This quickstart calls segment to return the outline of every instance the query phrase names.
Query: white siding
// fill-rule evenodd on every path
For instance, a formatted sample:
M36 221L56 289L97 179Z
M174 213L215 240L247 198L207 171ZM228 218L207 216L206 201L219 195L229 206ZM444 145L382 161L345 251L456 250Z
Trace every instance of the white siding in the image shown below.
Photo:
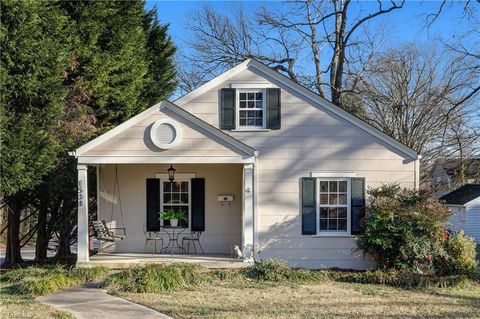
M475 238L477 244L480 244L480 198L477 199L469 203L466 207L466 224L465 231L466 235L470 236Z
M355 172L357 176L366 177L367 187L375 187L385 183L398 183L405 187L413 187L415 179L414 161L379 139L326 110L321 110L304 101L296 94L273 79L266 79L253 70L246 70L191 101L183 107L205 121L217 127L219 126L219 89L225 87L230 87L230 83L273 83L282 89L281 95L282 129L265 132L228 132L234 137L255 148L260 152L258 174L258 222L260 257L270 257L286 259L291 266L312 268L333 267L363 269L372 266L372 262L357 252L354 237L321 238L301 235L301 228L299 182L301 177L309 176L310 172Z
M466 212L466 208L462 206L448 206L452 213L448 220L448 228L454 231L454 232L458 232L461 230L465 230Z
M219 128L219 90L233 83L272 83L281 88L281 113L282 129L263 132L226 132L260 152L258 163L257 215L260 257L272 257L286 259L291 266L313 268L332 267L364 269L372 265L371 261L355 250L355 237L323 237L301 236L301 228L299 182L301 177L309 176L310 172L348 172L366 178L367 187L375 187L385 183L397 183L405 187L414 187L415 171L414 161L384 142L326 109L321 109L306 102L297 94L274 79L264 77L249 69L238 74L181 107L215 127ZM91 150L86 155L180 156L219 156L242 157L216 138L198 128L192 128L173 114L164 114L158 112ZM146 177L153 177L154 173L166 169L160 165L127 165L121 169L125 195L122 201L127 207L129 227L133 227L128 239L118 245L117 249L124 251L137 251L142 248L143 233L139 232L145 222L144 184ZM204 244L212 251L225 251L240 238L240 216L241 206L217 207L217 203L211 202L206 214L217 214L208 218ZM149 127L156 119L169 116L179 121L184 131L184 138L177 147L164 151L152 150L145 135ZM209 174L215 188L209 200L216 200L216 193L231 189L240 197L241 187L241 168L232 172L228 166ZM195 172L202 167L191 166L188 170ZM235 222L231 225L225 222L232 220L225 216L230 216Z
M191 128L189 123L171 112L167 110L165 112L159 111L150 116L104 142L87 151L83 156L100 156L104 155L113 156L121 156L125 155L134 156L162 156L166 157L179 156L186 156L191 157L198 156L242 158L242 155L234 151L224 142L199 127ZM152 124L156 121L165 118L173 118L179 125L182 131L182 138L179 144L173 148L165 150L158 149L151 141L149 135Z

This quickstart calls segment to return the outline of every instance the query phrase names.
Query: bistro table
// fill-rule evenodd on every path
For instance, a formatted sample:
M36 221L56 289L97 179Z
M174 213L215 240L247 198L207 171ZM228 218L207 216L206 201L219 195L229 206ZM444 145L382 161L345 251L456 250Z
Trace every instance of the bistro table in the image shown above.
M179 240L178 239L180 234L184 232L187 228L183 226L163 226L161 229L167 234L168 238L167 245L163 247L160 253L164 253L165 252L170 251L170 254L173 254L174 250L181 251L179 252L186 253L186 250L179 244Z

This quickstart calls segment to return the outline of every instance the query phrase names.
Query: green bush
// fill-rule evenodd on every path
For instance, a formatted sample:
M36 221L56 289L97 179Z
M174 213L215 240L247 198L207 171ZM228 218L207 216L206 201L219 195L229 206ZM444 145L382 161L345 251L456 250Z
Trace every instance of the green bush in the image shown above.
M405 271L400 271L392 269L387 271L373 271L353 273L348 273L336 279L339 281L366 284L378 284L410 289L427 288L434 288L436 287L441 288L452 287L464 284L468 282L468 278L462 275L450 276L441 276L421 274L415 272Z
M82 283L75 277L60 273L55 273L40 277L28 277L21 281L18 285L19 290L24 294L35 296L43 295L55 292L55 291L77 285Z
M206 272L202 271L201 267L195 264L179 264L163 265L149 264L144 266L139 266L125 269L111 276L104 281L103 286L112 291L130 292L137 293L150 293L166 291L175 291L182 288L199 285L203 283L211 281L211 277Z
M101 279L110 271L106 268L102 267L84 268L76 268L70 269L64 266L31 266L17 269L7 272L2 278L2 280L12 284L14 290L21 294L36 296L52 293L58 290L90 282Z
M370 204L364 233L358 237L357 244L359 249L372 256L377 262L381 269L392 269L406 270L424 273L435 273L434 263L435 259L444 259L447 254L444 245L447 239L444 228L450 212L435 199L430 197L426 192L402 189L396 185L385 185L378 188L369 190Z
M239 282L245 279L244 278L242 271L240 271L236 269L215 269L213 270L212 271L212 275L217 279L222 281L231 282Z
M247 278L249 278L264 281L282 281L290 279L292 277L293 271L287 264L285 261L276 259L263 259L265 260L258 261L252 266L245 269L245 274Z
M437 272L444 275L461 274L470 275L477 271L476 248L476 244L473 239L465 236L463 231L461 231L445 242L446 257L437 259L436 264Z

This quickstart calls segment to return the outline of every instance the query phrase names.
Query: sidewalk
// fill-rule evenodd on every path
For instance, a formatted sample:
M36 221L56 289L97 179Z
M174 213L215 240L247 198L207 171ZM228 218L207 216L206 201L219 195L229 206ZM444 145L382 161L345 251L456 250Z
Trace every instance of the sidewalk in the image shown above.
M50 295L38 297L37 301L55 308L59 310L70 311L78 319L129 319L133 318L140 319L146 318L151 319L172 319L171 317L157 312L151 309L125 300L114 296L108 295L105 290L94 288L70 288Z

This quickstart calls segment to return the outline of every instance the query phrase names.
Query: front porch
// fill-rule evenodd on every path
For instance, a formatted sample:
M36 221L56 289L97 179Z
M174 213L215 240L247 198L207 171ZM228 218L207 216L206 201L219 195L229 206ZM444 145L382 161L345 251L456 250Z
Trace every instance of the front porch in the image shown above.
M177 254L162 254L140 253L100 253L93 256L91 256L89 262L78 262L76 266L85 267L91 267L100 266L117 269L140 265L150 263L195 263L208 268L243 268L253 264L249 262L240 259L234 258L227 254L196 254L192 255L184 254L179 255Z
M193 262L212 268L244 267L249 264L242 259L232 258L235 251L241 250L246 261L251 260L253 243L253 165L246 163L173 164L176 170L174 182L169 181L166 173L171 164L94 164L97 174L97 209L96 216L90 215L83 199L87 197L87 165L79 165L79 205L78 228L79 232L77 266L86 267L101 265L113 268L120 268L145 263ZM188 217L186 222L182 225L182 231L176 230L178 244L184 245L182 239L190 235L200 223L201 231L200 243L205 254L201 254L198 245L196 251L200 254L193 254L193 247L181 254L181 250L162 251L169 243L171 228L159 219L159 212L172 208L182 209ZM92 248L92 230L89 226L94 219L103 220L110 229L121 228L127 232L125 238L111 242L103 242L97 255L89 256L89 252ZM201 201L194 200L196 193L193 181L202 179ZM159 242L145 240L152 233L164 239ZM222 194L229 194L230 201L222 201ZM196 211L201 213L195 220ZM152 182L156 185L153 189Z

